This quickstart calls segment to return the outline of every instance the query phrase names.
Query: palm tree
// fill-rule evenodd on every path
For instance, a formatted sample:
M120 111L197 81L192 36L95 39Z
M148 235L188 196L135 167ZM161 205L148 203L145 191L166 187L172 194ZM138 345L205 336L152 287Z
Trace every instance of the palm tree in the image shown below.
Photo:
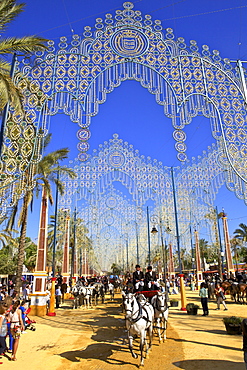
M37 165L36 169L36 173L34 173L33 179L35 182L35 186L33 190L27 190L23 200L22 208L20 213L19 222L18 222L21 227L20 234L20 240L18 250L17 279L16 277L16 289L18 293L20 292L22 272L23 265L25 257L25 246L27 223L29 205L32 205L33 197L35 191L37 196L40 192L43 185L46 190L50 203L53 204L53 201L51 185L52 183L56 185L58 189L61 194L63 193L63 186L61 181L56 176L58 171L61 173L67 173L72 179L76 176L73 170L64 166L60 166L59 162L67 158L69 152L68 148L64 148L52 152L44 156L41 160ZM47 135L44 142L44 147L45 149L51 139L51 135Z
M235 237L236 238L242 241L242 243L246 243L247 241L247 225L246 225L242 223L240 223L239 226L239 228L234 231Z
M10 229L8 224L2 228L0 232L0 246L5 247L5 246L13 241L12 235L12 231L13 231L11 228ZM0 219L0 224L2 224L7 220L7 216L4 217Z
M25 36L20 38L16 37L0 38L0 107L0 111L2 111L5 105L9 102L15 107L15 109L21 108L22 104L22 98L20 93L18 89L13 82L10 75L11 65L2 57L11 54L15 54L16 52L27 53L31 53L36 51L48 49L45 45L46 39L36 36ZM1 36L6 29L10 22L14 20L24 9L25 4L17 4L15 0L0 0L0 30Z

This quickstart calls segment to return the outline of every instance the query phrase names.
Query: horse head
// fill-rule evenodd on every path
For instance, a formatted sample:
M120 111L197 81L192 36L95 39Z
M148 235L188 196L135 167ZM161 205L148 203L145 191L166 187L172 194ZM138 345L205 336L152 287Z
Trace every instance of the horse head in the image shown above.
M133 293L128 293L123 296L124 298L124 299L123 303L126 314L126 319L130 318L132 315L133 310L135 305L137 305L137 302L135 297Z
M156 307L158 311L163 312L167 309L167 305L166 294L164 293L158 292L156 296L156 304L155 309Z

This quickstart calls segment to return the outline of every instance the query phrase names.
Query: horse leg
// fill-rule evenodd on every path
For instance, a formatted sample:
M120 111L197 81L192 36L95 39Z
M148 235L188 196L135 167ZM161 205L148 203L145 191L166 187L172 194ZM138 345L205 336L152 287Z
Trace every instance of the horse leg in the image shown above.
M166 338L167 323L167 321L164 317L162 321L163 321L163 342L165 342Z
M149 341L147 345L146 336L146 330L145 333L146 349L146 358L149 358L149 351L151 351L152 347L153 331L153 324L150 324L150 325L147 330L148 332Z
M128 330L128 337L129 349L131 353L132 357L136 359L138 356L133 350L133 336L131 335L130 334Z
M162 320L159 319L161 318L157 318L156 321L157 328L159 340L159 342L160 344L162 340L161 335L161 330L159 329L162 329Z
M146 341L145 331L144 329L141 333L140 338L140 357L141 355L140 363L139 367L144 366L144 346L146 343L146 356L148 359L148 347Z

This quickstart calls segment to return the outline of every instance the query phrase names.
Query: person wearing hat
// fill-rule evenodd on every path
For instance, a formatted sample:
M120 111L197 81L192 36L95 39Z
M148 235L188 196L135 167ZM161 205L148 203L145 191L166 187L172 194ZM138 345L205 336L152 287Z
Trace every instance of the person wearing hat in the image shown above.
M157 277L155 272L153 271L152 270L152 266L148 266L147 268L147 272L145 274L145 283L149 291L150 290L154 290L158 289L159 285L157 281Z
M144 273L142 272L139 264L135 265L136 271L133 272L133 278L134 292L140 291L143 290L144 284Z

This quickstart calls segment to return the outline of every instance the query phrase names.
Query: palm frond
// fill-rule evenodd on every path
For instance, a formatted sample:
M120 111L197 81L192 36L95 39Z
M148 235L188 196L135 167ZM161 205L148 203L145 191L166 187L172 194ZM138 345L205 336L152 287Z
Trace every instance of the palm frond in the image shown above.
M0 54L4 54L17 52L32 53L36 51L45 50L48 48L45 44L48 40L37 36L25 36L21 38L11 37L10 37L3 39L0 40Z
M1 31L5 30L8 24L13 20L22 12L25 5L26 4L16 4L16 1L14 0L1 0L0 5L0 31Z

